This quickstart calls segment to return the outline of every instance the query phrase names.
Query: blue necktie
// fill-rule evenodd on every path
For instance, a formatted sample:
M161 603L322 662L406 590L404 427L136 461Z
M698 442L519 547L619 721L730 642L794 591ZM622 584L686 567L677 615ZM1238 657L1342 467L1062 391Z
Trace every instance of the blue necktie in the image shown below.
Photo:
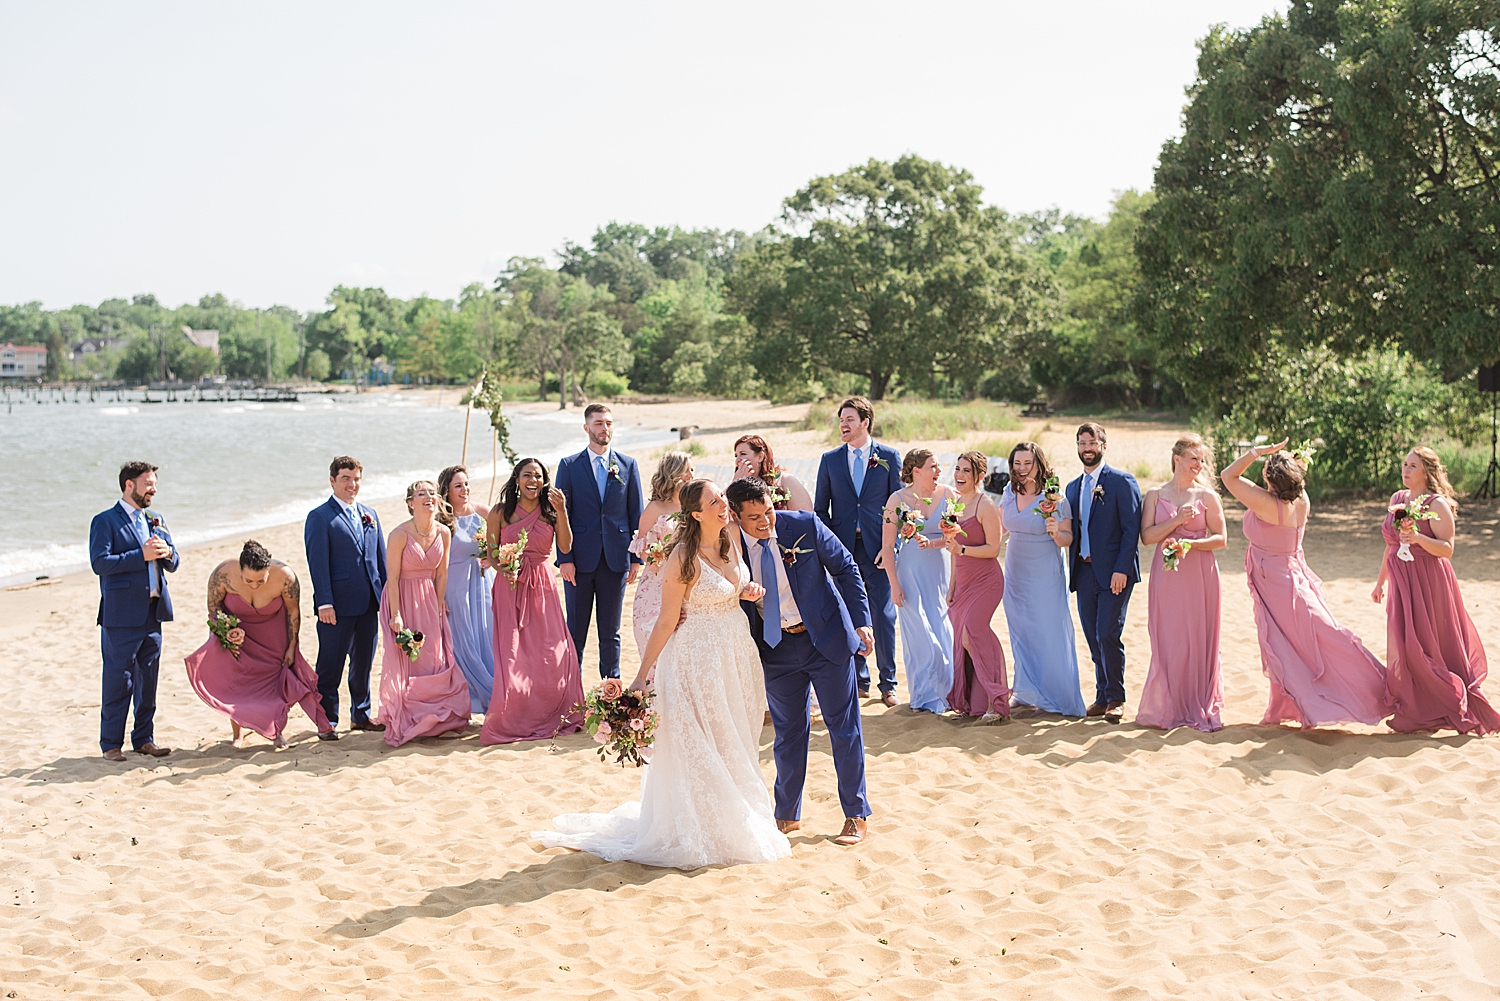
M606 491L607 477L607 456L596 456L596 481L599 494L601 500L603 499Z
M761 553L760 564L761 583L765 591L763 602L763 637L767 645L774 648L778 645L782 636L779 602L779 586L776 574L772 539L760 540Z
M1080 543L1080 556L1085 559L1090 558L1091 554L1089 531L1089 523L1091 510L1093 474L1086 474L1084 478L1080 500L1080 516L1082 536Z
M151 537L149 525L144 511L137 509L135 516L138 535L142 538L143 547ZM151 595L159 595L159 572L156 561L149 561L146 565L148 572L148 585Z
M357 543L362 553L364 548L361 522L353 505L349 505L348 512L349 519L353 528L354 534Z
M863 458L863 450L857 447L854 451L854 460L852 477L856 494L861 493L866 471L867 465Z

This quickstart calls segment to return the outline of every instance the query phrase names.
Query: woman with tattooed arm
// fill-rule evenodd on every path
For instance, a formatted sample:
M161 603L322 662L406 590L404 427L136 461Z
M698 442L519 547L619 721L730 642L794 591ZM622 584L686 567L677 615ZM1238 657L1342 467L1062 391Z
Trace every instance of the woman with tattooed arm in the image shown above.
M260 543L247 540L237 561L225 560L210 575L207 590L208 623L211 635L205 644L185 659L189 681L206 704L231 719L234 747L245 747L244 730L252 730L273 741L278 750L287 745L282 735L291 705L299 704L318 729L321 740L337 740L318 697L316 675L298 650L300 623L300 585L292 568L273 558Z

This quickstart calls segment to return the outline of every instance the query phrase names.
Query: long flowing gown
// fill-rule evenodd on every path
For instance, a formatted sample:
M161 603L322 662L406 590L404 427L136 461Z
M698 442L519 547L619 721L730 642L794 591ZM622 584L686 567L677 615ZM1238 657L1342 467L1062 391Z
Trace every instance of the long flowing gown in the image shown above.
M948 708L947 696L953 685L954 640L947 607L948 568L945 551L941 549L921 549L914 539L899 546L896 555L897 575L904 597L899 613L903 655L912 708L943 714ZM938 522L948 503L945 496L924 520L924 528L920 534L930 539L942 537Z
M1500 715L1485 698L1481 686L1487 675L1487 660L1477 630L1463 603L1452 561L1430 554L1418 544L1410 545L1411 563L1398 559L1399 535L1391 514L1381 524L1387 547L1385 563L1389 579L1388 614L1387 681L1395 712L1388 726L1401 733L1449 728L1462 733L1490 734L1500 730ZM1418 532L1432 537L1431 522L1419 521ZM1406 490L1392 497L1393 504L1407 500Z
M953 683L947 697L952 708L963 715L976 716L993 713L1008 717L1010 696L1004 650L990 623L1004 595L1005 579L997 557L982 558L958 554L953 559L953 598L948 611L954 637L953 658ZM982 546L986 544L984 529L977 515L960 522L956 540L962 546Z
M760 768L759 745L766 699L759 653L737 598L750 579L748 568L740 565L738 584L733 584L702 560L686 606L687 618L667 642L656 664L654 710L660 714L650 765L645 768L639 802L629 802L607 814L570 814L554 818L555 831L533 833L543 844L585 851L605 859L684 869L769 861L791 854L788 839L776 829L771 799Z
M1008 582L1003 599L1013 658L1012 702L1063 715L1082 716L1086 710L1080 686L1074 628L1065 573L1065 551L1046 533L1046 522L1037 509L1041 494L1019 510L1014 492L1007 486L1002 495L1002 514L1009 536L1003 568ZM1071 518L1071 509L1065 498L1058 501L1057 516L1065 521Z
M662 593L661 568L644 565L634 595L631 612L632 627L638 653L643 654L660 612ZM663 531L671 521L671 515L662 515L657 520L653 530ZM631 545L632 552L644 560L644 554L639 550L642 539L638 537Z
M404 628L425 634L417 659L412 661L397 644L390 622L392 582L388 582L381 599L380 618L383 651L380 690L380 722L385 723L384 739L390 746L399 746L413 739L464 729L469 723L470 699L463 673L454 659L452 637L447 616L441 612L433 576L444 555L440 536L424 550L409 533L402 553L399 583L399 609Z
M1151 646L1151 664L1140 697L1136 721L1142 725L1167 729L1184 726L1207 732L1222 729L1220 714L1223 705L1220 652L1221 588L1215 552L1193 549L1170 572L1164 565L1165 538L1155 549L1148 585L1148 630ZM1205 512L1200 510L1174 532L1173 537L1188 540L1205 538L1209 533ZM1155 517L1158 524L1176 517L1179 508L1158 496Z
M212 634L200 648L184 659L191 686L206 704L242 727L273 740L283 732L291 705L299 704L321 733L330 727L318 694L316 675L298 649L290 668L282 665L288 641L287 615L280 595L262 608L256 609L238 594L228 593L224 603L225 611L237 617L246 635L237 660Z
M548 564L556 534L539 507L528 514L518 508L519 519L501 530L501 544L515 543L523 530L528 532L522 567L514 588L503 577L493 586L495 685L480 737L481 743L492 744L544 739L580 731L584 716L573 710L584 698L578 655L566 623L563 605Z
M476 512L455 518L450 546L449 567L445 594L454 648L453 653L468 686L472 713L484 713L490 703L494 672L493 661L492 588L495 571L487 571L480 565L476 536L485 519Z
M1304 527L1265 523L1252 511L1245 512L1243 526L1248 545L1245 560L1247 582L1252 598L1263 666L1270 688L1269 704L1261 724L1272 725L1291 720L1307 727L1339 722L1377 723L1389 713L1385 669L1352 632L1338 624L1326 602L1320 580L1306 563L1302 548Z

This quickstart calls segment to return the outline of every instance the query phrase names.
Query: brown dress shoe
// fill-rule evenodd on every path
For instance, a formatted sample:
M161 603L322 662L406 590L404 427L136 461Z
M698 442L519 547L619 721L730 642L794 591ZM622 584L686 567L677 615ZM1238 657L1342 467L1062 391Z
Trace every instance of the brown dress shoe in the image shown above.
M776 825L778 830L785 835L800 829L800 821L796 820L788 820L776 819Z
M122 762L126 760L126 756L120 748L113 748L103 752L104 759L113 762Z
M136 753L159 758L169 755L172 749L160 747L153 742L148 741L140 747L135 749Z
M898 701L892 692L883 692L880 700L883 705L887 707L897 707Z
M1110 702L1104 711L1104 717L1107 722L1114 723L1121 723L1123 715L1124 702Z
M867 688L857 688L857 697L860 699L868 699L870 696L870 690Z
M350 729L356 731L383 732L386 728L385 724L378 723L368 720L352 722Z
M1097 701L1088 707L1086 714L1088 718L1097 718L1105 715L1106 711L1107 705L1104 701Z
M864 818L846 818L841 834L832 839L835 844L843 846L851 846L860 843L866 835L867 823Z

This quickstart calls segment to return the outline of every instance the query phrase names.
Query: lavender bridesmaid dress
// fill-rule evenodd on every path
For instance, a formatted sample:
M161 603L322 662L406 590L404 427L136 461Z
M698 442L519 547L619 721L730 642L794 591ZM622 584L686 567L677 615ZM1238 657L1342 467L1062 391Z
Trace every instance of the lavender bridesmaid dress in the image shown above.
M465 679L453 655L453 642L448 620L441 610L434 582L434 572L445 556L440 536L424 551L408 532L399 579L400 614L405 628L424 633L424 642L415 662L397 645L390 623L392 582L388 582L381 599L380 618L383 651L380 690L380 721L385 724L384 739L392 746L399 746L411 740L467 727L470 713L470 699Z
M490 744L545 739L582 730L583 717L572 708L584 700L579 662L557 589L548 567L555 531L541 516L541 507L502 529L501 544L516 542L523 528L528 534L521 573L513 589L502 574L493 585L495 675L493 692L481 733L481 743Z
M1166 570L1163 557L1165 539L1156 547L1148 583L1148 631L1152 650L1149 672L1140 696L1136 720L1139 724L1165 729L1186 726L1208 733L1221 728L1220 712L1223 704L1219 642L1221 593L1216 557L1212 551L1190 550L1174 570ZM1205 515L1202 509L1175 531L1174 537L1189 540L1205 538L1209 532ZM1158 496L1155 514L1157 524L1174 518L1180 509Z
M1242 523L1248 544L1246 555L1247 583L1252 596L1264 671L1270 683L1270 701L1262 723L1271 726L1291 719L1306 727L1341 722L1377 723L1390 713L1384 668L1353 633L1338 624L1327 605L1319 579L1307 565L1302 551L1303 527L1267 524L1248 510Z
M1487 701L1480 687L1487 674L1487 660L1477 631L1463 604L1451 560L1432 555L1418 545L1410 545L1411 563L1398 558L1399 536L1392 513L1381 524L1387 547L1385 563L1389 579L1388 614L1387 680L1395 711L1388 725L1399 733L1453 728L1460 733L1490 734L1500 730L1500 715ZM1418 522L1418 532L1432 537L1431 522ZM1407 490L1392 496L1392 505L1407 500Z
M997 557L981 558L957 554L953 559L953 598L948 610L954 638L954 678L947 700L952 709L963 715L977 717L991 712L1006 717L1010 715L1010 689L1007 683L1007 667L1003 648L991 625L991 621L1004 595L1005 579ZM963 546L981 546L985 544L985 534L978 516L961 521L956 539ZM965 649L964 640L967 634L969 649Z

